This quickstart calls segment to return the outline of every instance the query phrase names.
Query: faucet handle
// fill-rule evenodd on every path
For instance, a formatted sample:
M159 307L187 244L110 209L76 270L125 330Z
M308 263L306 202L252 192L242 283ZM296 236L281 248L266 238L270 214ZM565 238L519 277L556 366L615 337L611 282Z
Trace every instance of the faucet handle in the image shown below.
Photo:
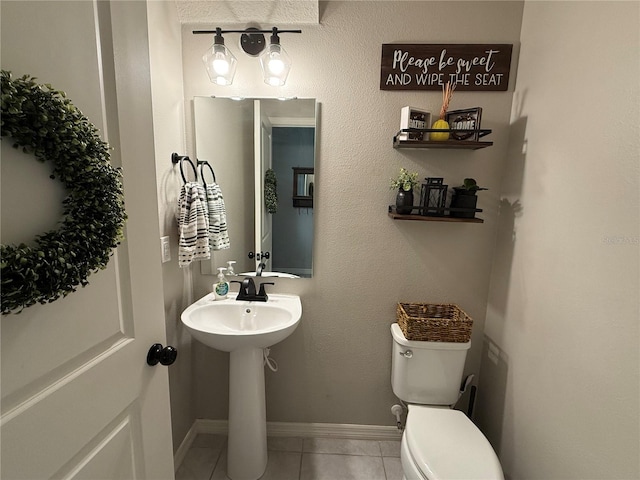
M246 294L251 296L255 296L256 292L256 289L255 284L252 277L245 277L242 282L242 287L245 291Z
M260 284L258 296L264 297L265 299L268 298L267 294L265 290L265 285L275 285L275 283L273 282L264 282Z

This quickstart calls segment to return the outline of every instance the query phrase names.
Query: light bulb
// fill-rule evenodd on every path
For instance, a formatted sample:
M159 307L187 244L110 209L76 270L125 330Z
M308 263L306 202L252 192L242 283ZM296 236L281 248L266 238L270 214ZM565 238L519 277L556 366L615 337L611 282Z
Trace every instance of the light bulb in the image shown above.
M269 72L275 75L280 75L283 71L285 67L284 62L280 59L280 55L274 52L268 62L268 68Z
M224 54L220 53L216 53L215 58L212 63L213 70L219 75L224 75L228 74L230 67L229 63L226 58Z

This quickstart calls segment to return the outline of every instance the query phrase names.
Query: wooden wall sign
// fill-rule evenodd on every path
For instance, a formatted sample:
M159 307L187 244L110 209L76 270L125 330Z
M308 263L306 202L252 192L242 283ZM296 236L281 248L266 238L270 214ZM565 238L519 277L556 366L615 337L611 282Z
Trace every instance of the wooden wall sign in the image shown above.
M441 90L447 82L456 83L456 90L495 91L506 91L508 87L512 48L513 44L382 44L380 90Z

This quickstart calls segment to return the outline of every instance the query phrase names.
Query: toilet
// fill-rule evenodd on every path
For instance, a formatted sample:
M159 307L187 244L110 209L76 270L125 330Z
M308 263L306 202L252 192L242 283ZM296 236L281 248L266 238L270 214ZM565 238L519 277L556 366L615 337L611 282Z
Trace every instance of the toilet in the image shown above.
M505 480L496 454L487 439L464 413L450 408L458 399L465 361L471 343L451 343L407 340L398 324L394 323L390 326L393 342L391 382L394 394L408 405L408 412L401 444L401 462L405 480Z

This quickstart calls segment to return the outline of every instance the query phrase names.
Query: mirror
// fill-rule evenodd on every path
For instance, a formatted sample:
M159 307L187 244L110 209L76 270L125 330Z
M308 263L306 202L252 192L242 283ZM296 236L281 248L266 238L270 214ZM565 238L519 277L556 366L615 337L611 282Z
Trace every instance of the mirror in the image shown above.
M315 99L292 99L286 100L262 98L236 100L228 98L194 97L194 124L196 157L200 160L207 160L212 166L224 197L230 241L230 249L213 251L211 260L201 261L201 274L217 274L216 268L227 266L227 261L233 260L237 262L234 268L237 274L253 275L263 262L262 276L311 277L313 252L313 199L315 159L317 104ZM269 192L275 178L277 205L273 213L273 199ZM295 197L301 198L304 204L296 205ZM209 173L205 171L205 181L210 183ZM268 259L262 255L269 251ZM294 203L290 200L293 191Z

